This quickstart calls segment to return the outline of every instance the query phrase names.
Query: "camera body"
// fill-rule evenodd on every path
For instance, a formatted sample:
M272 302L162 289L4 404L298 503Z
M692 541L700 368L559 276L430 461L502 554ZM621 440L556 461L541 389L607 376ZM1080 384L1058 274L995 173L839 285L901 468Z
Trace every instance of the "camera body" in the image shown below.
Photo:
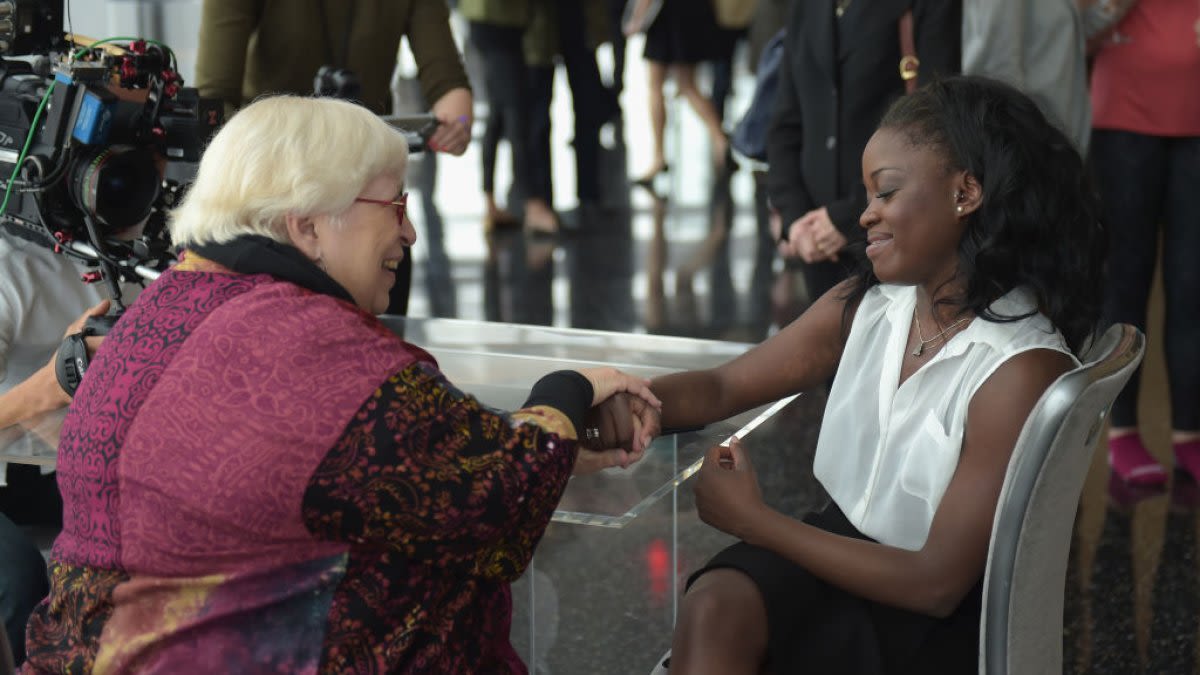
M362 94L362 84L357 74L351 69L329 65L325 65L320 67L314 78L314 95L322 97L329 97L360 102Z
M361 81L355 72L349 69L330 65L325 65L320 67L314 78L314 96L336 98L357 102L361 102L362 88ZM427 149L429 140L438 128L439 122L431 113L418 115L382 115L381 118L403 134L407 142L410 155L423 152Z
M154 41L136 40L113 47L110 41L91 42L82 48L69 44L61 28L62 1L10 0L0 2L0 47L10 49L0 59L0 191L3 195L0 224L10 233L99 264L102 269L134 281L165 269L171 258L165 214L180 198L184 186L163 179L167 162L197 162L205 144L223 121L223 106L219 100L201 98L196 90L183 87L171 49Z

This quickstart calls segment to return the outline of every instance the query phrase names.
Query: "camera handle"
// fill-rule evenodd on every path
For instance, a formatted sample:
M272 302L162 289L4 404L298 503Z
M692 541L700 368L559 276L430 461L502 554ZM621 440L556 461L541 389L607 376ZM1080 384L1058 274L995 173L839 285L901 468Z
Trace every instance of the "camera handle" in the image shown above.
M73 398L90 364L90 357L88 353L86 337L106 334L118 317L117 315L107 315L102 317L89 317L82 331L67 336L60 345L55 358L55 372L58 383L67 394Z
M126 309L121 298L122 294L119 282L120 274L116 266L109 258L105 252L102 238L98 236L96 225L91 215L86 213L83 217L103 280L108 284L113 307L107 315L88 317L81 331L67 336L60 345L55 357L55 372L59 385L73 398L90 364L90 358L87 347L86 338L92 336L106 336Z

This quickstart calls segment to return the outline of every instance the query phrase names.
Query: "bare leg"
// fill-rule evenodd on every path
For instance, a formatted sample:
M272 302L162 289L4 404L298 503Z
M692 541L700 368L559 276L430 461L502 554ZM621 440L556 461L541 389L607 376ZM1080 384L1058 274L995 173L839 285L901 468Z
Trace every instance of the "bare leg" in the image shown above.
M646 180L664 169L666 165L664 143L666 116L665 100L663 92L667 71L666 64L654 61L648 61L649 87L649 107L653 145L653 157L650 169L642 180Z
M709 134L713 153L714 163L719 164L723 163L728 149L728 141L721 126L721 122L716 110L711 101L697 89L695 82L695 66L688 64L677 64L672 67L672 74L680 93L688 102L703 122Z
M759 673L766 655L768 632L766 608L758 588L748 576L734 569L717 569L705 573L695 582L683 598L682 609L674 634L669 672L673 675L703 675L712 674L731 675Z

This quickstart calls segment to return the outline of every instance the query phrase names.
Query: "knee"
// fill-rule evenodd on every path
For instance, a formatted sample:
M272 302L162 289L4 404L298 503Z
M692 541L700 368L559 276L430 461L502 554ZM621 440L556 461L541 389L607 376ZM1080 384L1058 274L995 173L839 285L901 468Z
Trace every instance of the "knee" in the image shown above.
M694 635L704 635L706 640L719 635L739 642L765 640L767 621L766 609L760 592L752 580L742 572L732 569L717 569L704 574L693 584L684 597L679 622L681 631Z

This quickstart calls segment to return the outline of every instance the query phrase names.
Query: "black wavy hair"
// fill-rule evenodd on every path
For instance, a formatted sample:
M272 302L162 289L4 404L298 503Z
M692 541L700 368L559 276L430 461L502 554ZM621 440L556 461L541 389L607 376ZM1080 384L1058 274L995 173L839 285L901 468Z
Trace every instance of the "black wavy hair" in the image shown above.
M1030 315L1002 316L988 310L993 302L1015 288L1025 287L1034 294L1039 310L1048 317L1077 355L1097 329L1101 312L1108 238L1096 193L1079 153L1061 130L1050 123L1030 98L1008 85L978 76L960 76L935 81L896 101L885 114L878 127L901 131L915 147L932 147L943 155L951 172L965 170L982 184L981 207L966 217L965 230L958 247L958 272L966 283L965 295L945 301L989 321L1011 322ZM846 299L854 303L878 282L865 255L865 242L859 242L855 252L860 260Z

